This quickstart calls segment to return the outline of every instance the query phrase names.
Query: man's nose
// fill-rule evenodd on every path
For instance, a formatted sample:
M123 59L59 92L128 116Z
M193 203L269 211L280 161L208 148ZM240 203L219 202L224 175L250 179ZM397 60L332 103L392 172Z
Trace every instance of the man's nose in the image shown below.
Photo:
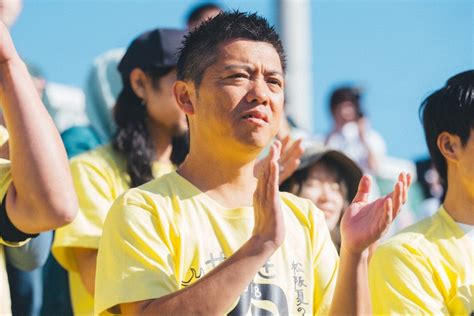
M269 104L268 89L268 88L264 79L263 78L259 78L252 81L251 84L250 88L247 94L247 102L260 104L267 105Z

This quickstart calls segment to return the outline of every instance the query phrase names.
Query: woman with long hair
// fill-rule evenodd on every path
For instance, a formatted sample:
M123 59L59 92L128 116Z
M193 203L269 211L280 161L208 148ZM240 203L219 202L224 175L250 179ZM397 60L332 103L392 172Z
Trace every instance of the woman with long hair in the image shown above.
M123 88L118 97L113 113L117 131L110 143L71 159L71 170L80 205L79 215L73 223L57 231L53 247L53 254L62 266L68 270L74 314L92 314L95 272L97 252L104 222L108 211L114 200L127 189L138 186L155 178L172 171L183 161L188 149L186 136L187 126L185 115L177 106L173 93L173 85L176 78L176 55L185 31L169 29L155 29L138 36L128 48L118 67L122 78Z

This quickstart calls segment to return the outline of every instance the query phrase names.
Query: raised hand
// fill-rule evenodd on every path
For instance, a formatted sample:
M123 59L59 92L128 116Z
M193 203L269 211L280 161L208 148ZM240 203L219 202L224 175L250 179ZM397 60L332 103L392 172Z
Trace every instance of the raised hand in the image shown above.
M300 159L304 152L302 145L302 139L299 139L291 143L291 139L288 134L282 141L281 153L279 161L279 184L283 183L286 179L292 175L298 167L300 163Z
M276 250L283 242L285 234L285 228L279 195L279 166L278 161L280 157L281 143L276 141L271 147L269 155L261 161L257 176L258 182L256 190L254 194L253 201L255 221L253 232L253 236L257 237L263 242L267 242Z
M368 199L371 182L370 176L363 176L359 184L358 192L350 205L345 212L341 221L341 227L342 247L353 253L361 253L380 238L388 229L390 225L398 214L402 206L406 202L411 179L410 174L400 173L398 180L394 187L394 190L389 194L368 204Z
M291 139L290 136L286 136L281 142L281 147L279 156L278 160L279 170L278 168L279 176L279 184L283 183L287 178L291 176L300 164L300 158L304 151L302 145L302 139L299 139L290 144ZM266 158L257 161L255 167L255 171L258 175L264 167L264 165L266 162Z

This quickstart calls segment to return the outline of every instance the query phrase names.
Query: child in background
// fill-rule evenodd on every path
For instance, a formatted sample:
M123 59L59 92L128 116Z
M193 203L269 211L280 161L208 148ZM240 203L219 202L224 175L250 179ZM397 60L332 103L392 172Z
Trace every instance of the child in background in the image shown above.
M311 200L318 208L324 212L326 222L328 226L334 244L339 252L341 243L341 239L339 227L343 212L353 199L357 191L358 184L362 176L362 171L352 160L339 151L329 150L319 146L307 148L301 159L301 163L297 171L280 186L280 190L289 192L301 197Z

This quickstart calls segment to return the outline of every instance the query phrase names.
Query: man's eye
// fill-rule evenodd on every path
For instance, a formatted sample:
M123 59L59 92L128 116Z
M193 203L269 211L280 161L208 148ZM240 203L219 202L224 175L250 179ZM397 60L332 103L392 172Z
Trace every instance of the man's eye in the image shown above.
M248 78L248 75L247 75L243 73L235 73L237 74L233 74L228 77L229 78Z
M281 87L282 86L282 82L278 79L271 79L271 78L267 80L268 83L274 85Z

